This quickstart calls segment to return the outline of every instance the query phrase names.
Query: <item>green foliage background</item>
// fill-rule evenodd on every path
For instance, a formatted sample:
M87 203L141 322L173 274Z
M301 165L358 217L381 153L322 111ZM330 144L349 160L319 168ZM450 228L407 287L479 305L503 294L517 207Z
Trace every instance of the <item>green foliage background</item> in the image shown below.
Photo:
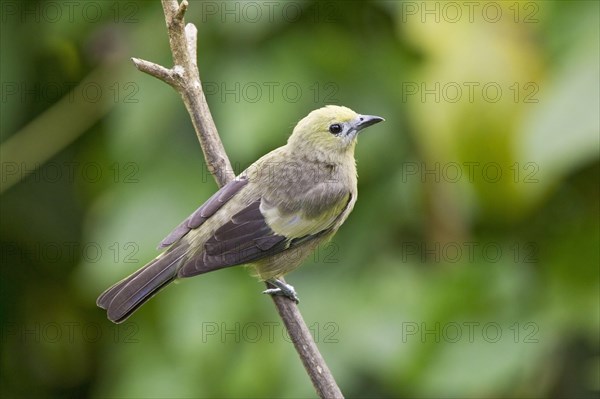
M186 19L199 29L198 60L210 107L236 172L284 142L295 123L313 109L329 103L343 104L361 113L382 115L387 121L362 134L357 149L360 197L354 212L333 241L287 279L299 290L302 312L341 387L347 397L595 397L600 390L599 297L599 5L593 1L476 2L464 3L380 1L362 2L191 2ZM94 302L99 292L156 256L155 244L215 191L216 186L206 169L190 120L177 93L162 82L136 71L128 58L134 56L170 66L171 60L161 7L158 1L42 2L2 1L1 78L1 314L2 320L0 393L5 397L314 397L314 392L268 298L260 295L262 288L243 268L231 268L169 287L121 326L113 326Z

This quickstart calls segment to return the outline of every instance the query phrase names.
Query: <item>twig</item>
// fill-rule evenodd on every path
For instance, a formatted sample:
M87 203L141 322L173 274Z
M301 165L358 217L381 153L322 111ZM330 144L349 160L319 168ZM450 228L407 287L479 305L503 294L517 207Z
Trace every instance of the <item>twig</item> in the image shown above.
M236 177L224 149L209 109L202 89L196 62L196 53L195 46L197 30L192 23L185 27L183 17L188 4L186 0L179 3L175 0L162 0L168 31L170 45L174 63L174 68L168 69L150 62L134 58L132 60L138 69L168 83L179 92L190 115L210 173L214 176L218 184L222 186ZM192 41L187 39L193 37ZM190 51L193 45L194 50Z
M131 58L138 69L167 83L179 92L190 115L209 170L221 187L236 177L219 136L203 92L196 59L197 28L192 24L184 25L184 15L188 5L187 0L180 3L176 0L161 0L165 16L171 50L175 67L168 69L154 63L135 58ZM294 302L282 296L272 296L274 302L291 339L320 398L343 398L342 394L317 347L307 326Z

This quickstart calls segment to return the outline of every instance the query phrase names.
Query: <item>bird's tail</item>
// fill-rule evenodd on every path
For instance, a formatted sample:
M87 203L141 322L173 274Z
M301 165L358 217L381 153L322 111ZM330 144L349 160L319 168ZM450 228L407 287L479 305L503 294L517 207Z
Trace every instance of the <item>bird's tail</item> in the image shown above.
M102 308L107 310L108 319L116 323L121 323L143 304L177 277L178 268L185 254L186 250L185 246L179 246L162 254L133 274L120 281L102 293L97 300L97 305Z

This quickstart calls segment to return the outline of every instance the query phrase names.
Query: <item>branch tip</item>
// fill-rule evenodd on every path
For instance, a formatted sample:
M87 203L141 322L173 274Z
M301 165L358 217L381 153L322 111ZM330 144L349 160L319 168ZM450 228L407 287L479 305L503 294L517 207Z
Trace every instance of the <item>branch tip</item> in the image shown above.
M185 27L185 33L187 45L187 49L190 57L190 60L197 69L197 35L198 31L196 27L193 23L188 23Z
M139 65L143 60L140 59L135 57L131 57L130 59L136 68L139 69Z
M173 71L162 66L139 58L131 57L132 62L133 62L135 67L140 71L159 79L172 86L176 83L173 75Z
M196 41L197 39L197 35L198 31L196 26L192 23L187 23L185 27L185 31L186 37L188 41Z
M183 19L188 7L188 3L187 0L184 0L179 4L178 9L174 17L177 21L183 21Z

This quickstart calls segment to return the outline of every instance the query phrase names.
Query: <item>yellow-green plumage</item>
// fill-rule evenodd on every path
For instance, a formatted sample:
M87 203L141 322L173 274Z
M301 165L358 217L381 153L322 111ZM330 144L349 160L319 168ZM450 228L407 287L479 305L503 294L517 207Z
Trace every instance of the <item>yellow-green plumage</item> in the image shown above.
M171 233L161 244L166 250L146 266L107 290L98 298L98 306L107 309L109 319L120 323L165 285L177 278L188 277L231 266L245 264L253 266L261 279L271 281L293 270L322 242L330 239L352 211L357 198L357 178L354 154L357 133L363 128L383 120L382 118L357 114L346 107L328 106L312 112L297 124L287 144L265 155L238 176L235 181L226 185Z

